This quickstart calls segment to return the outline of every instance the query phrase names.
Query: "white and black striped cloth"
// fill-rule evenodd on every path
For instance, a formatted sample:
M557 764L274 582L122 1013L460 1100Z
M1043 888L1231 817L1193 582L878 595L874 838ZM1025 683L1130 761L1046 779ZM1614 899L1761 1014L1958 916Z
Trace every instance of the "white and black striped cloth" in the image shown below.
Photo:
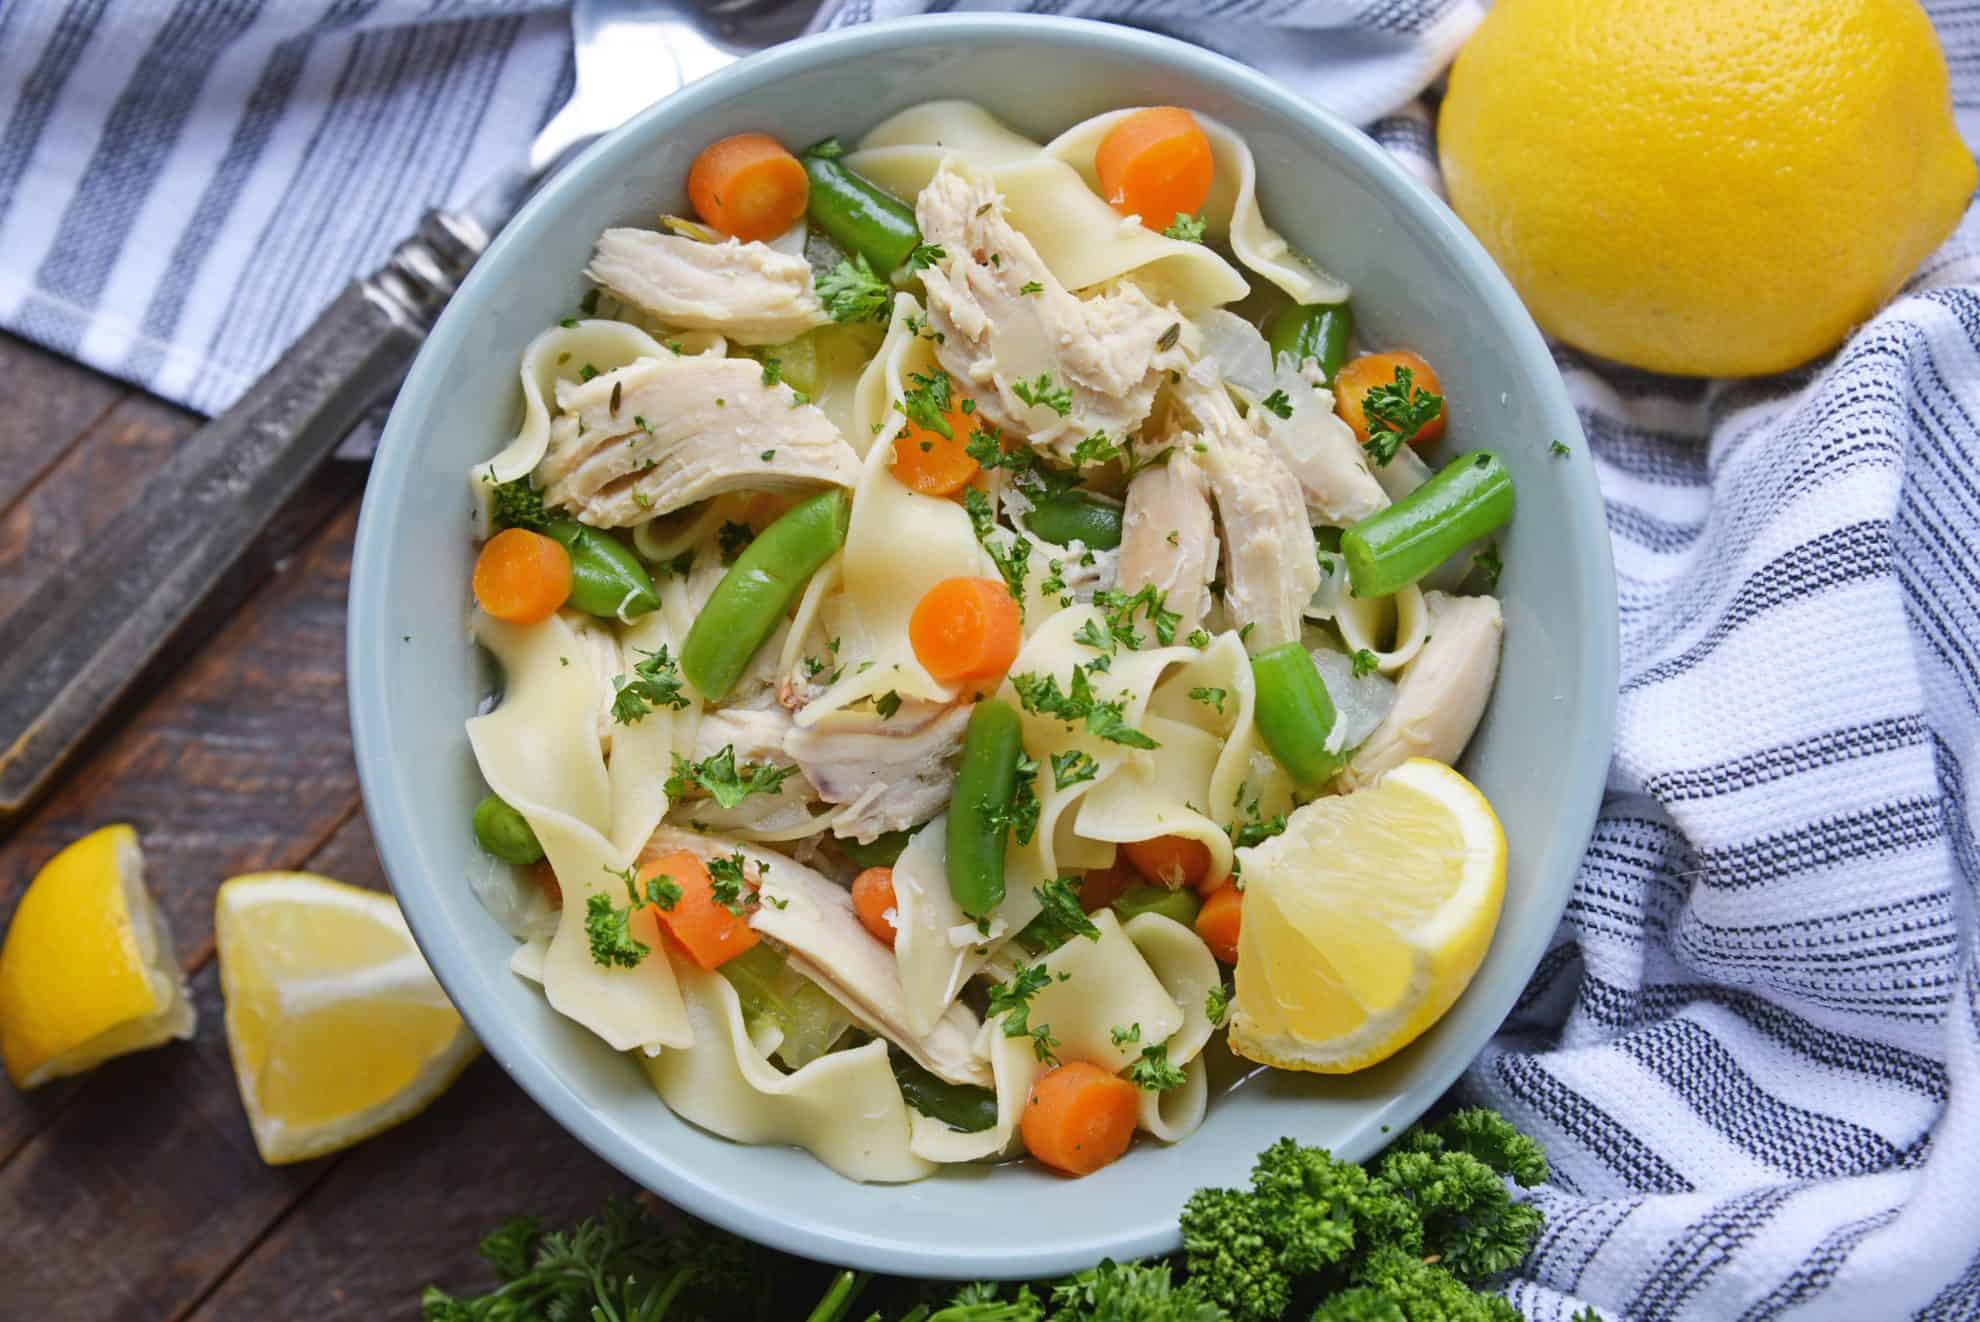
M1970 822L1980 791L1980 213L1828 362L1778 379L1725 384L1654 377L1559 354L1602 476L1619 575L1624 661L1618 740L1606 804L1560 934L1517 1010L1462 1086L1543 1138L1555 1164L1543 1241L1509 1295L1533 1319L1563 1318L1588 1301L1615 1318L1980 1319L1980 966L1974 949L1980 856ZM0 25L0 325L205 411L226 405L352 274L375 265L427 205L462 199L495 163L518 151L568 86L568 40L558 11L483 0L8 0ZM1234 54L1363 123L1434 187L1432 117L1421 98L1480 15L1471 0L1042 0L1028 7L1134 21ZM1968 143L1980 140L1980 1L1933 3ZM929 9L927 0L843 0L823 21L836 26Z

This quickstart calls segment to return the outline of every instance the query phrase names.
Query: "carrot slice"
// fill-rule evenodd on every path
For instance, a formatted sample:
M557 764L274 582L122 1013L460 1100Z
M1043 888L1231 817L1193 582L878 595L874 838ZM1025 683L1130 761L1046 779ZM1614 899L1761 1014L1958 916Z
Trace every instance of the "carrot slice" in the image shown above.
M1194 924L1194 929L1218 960L1226 964L1236 964L1241 917L1242 894L1235 886L1223 886L1213 892L1205 899Z
M975 578L951 578L938 583L917 603L909 623L910 642L918 660L938 682L992 681L1001 677L1015 660L1022 642L1021 617L1018 605L1000 580Z
M894 917L896 903L891 867L866 868L855 879L851 888L851 895L859 920L873 936L890 947L894 945L897 933Z
M1143 109L1123 117L1111 127L1097 148L1094 162L1105 199L1119 212L1139 216L1144 226L1159 232L1171 227L1178 215L1195 215L1203 209L1213 180L1214 164L1209 140L1189 110L1166 106Z
M483 545L473 569L473 594L484 612L504 622L522 625L538 623L555 613L569 597L572 584L571 557L562 545L547 536L516 527L500 531Z
M745 241L769 239L784 232L806 213L810 181L801 163L776 140L763 133L745 133L725 138L705 148L695 159L688 174L688 194L693 207L703 221L719 231Z
M1207 878L1212 864L1212 855L1206 844L1193 838L1169 835L1122 845L1121 850L1139 873L1149 880L1173 889L1185 886L1197 886Z
M709 870L698 857L684 849L657 857L641 867L637 875L642 884L664 876L680 889L680 896L671 907L652 906L659 921L694 962L704 970L712 970L755 946L761 939L744 919L716 900Z
M1055 1067L1035 1080L1021 1120L1021 1132L1027 1150L1043 1164L1068 1175L1085 1176L1117 1160L1129 1146L1136 1121L1139 1091L1134 1084L1086 1061L1072 1061Z
M1111 904L1142 878L1123 855L1117 854L1115 862L1107 868L1089 870L1084 873L1078 893L1081 906L1084 911L1092 913Z
M973 415L962 410L965 398L951 388L951 406L943 417L952 435L946 437L913 421L908 421L895 441L889 471L904 485L924 495L948 496L969 483L979 473L979 462L966 452L974 424Z
M1411 372L1411 400L1423 393L1443 395L1439 379L1430 364L1414 352L1403 350L1361 355L1343 364L1337 372L1334 385L1335 409L1338 416L1350 426L1359 442L1366 444L1371 434L1363 405L1366 393L1375 386L1394 386L1398 366ZM1444 433L1448 405L1414 434L1410 444L1421 446L1435 441Z

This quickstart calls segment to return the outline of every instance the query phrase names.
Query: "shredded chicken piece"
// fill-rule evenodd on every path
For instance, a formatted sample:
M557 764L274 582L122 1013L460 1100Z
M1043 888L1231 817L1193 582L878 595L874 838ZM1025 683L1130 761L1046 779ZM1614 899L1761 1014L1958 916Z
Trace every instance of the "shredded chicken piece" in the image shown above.
M990 1066L972 1050L981 1025L966 1007L955 1004L927 1035L916 1035L907 1028L906 998L892 950L872 936L859 921L848 891L822 875L787 856L719 836L694 833L662 825L642 852L642 861L681 849L703 859L742 853L746 863L745 876L757 885L761 902L750 911L750 926L786 946L792 966L829 992L865 1027L889 1039L937 1076L954 1083L990 1086Z
M932 819L946 807L951 797L970 708L957 704L915 727L906 708L870 731L829 728L793 729L783 745L825 802L847 805L832 821L834 835L867 843L887 832L906 829ZM896 719L904 722L901 728L890 728Z
M1492 690L1499 664L1503 617L1499 602L1491 596L1464 597L1433 591L1424 594L1429 617L1429 639L1401 672L1391 710L1357 751L1338 781L1348 789L1364 787L1411 757L1426 757L1449 765L1455 763L1475 731Z
M1166 607L1182 616L1177 631L1183 635L1201 626L1211 605L1209 588L1218 560L1218 544L1204 471L1194 460L1190 446L1194 438L1184 434L1165 460L1137 474L1128 486L1120 552L1119 589L1132 593L1149 584L1164 592Z
M1386 507L1391 501L1374 475L1366 455L1346 423L1332 409L1330 391L1311 389L1294 396L1289 418L1266 417L1264 434L1274 452L1297 478L1312 522L1344 528Z
M707 711L696 730L694 757L698 762L719 753L726 747L733 747L736 765L755 764L796 765L785 749L785 741L792 729L790 714L779 707L755 708L722 707Z
M943 164L917 201L917 218L926 242L940 246L947 256L922 272L938 360L975 400L981 416L1063 463L1082 439L1100 432L1118 440L1137 430L1148 416L1165 373L1187 367L1188 353L1180 342L1183 317L1173 306L1157 304L1129 282L1082 299L1057 280L1030 242L1004 219L1002 198L988 178L953 158ZM1021 385L1034 400L1028 403L1016 393Z
M751 345L783 343L829 321L814 290L811 268L801 256L784 253L761 242L707 242L632 228L613 228L600 235L586 275L623 300L640 308L672 327L716 331L734 342Z
M576 423L553 430L552 447L535 474L548 504L574 512L582 521L598 527L631 526L727 491L852 486L858 474L858 457L819 408L799 401L788 384L765 385L762 367L753 360L671 355L639 361L580 383L558 382L558 405Z
M1213 361L1205 359L1190 369L1171 396L1180 415L1197 431L1207 449L1206 462L1223 535L1226 590L1223 604L1236 627L1252 626L1245 644L1254 653L1300 638L1302 614L1320 581L1315 542L1299 480L1267 445L1251 420L1240 415Z

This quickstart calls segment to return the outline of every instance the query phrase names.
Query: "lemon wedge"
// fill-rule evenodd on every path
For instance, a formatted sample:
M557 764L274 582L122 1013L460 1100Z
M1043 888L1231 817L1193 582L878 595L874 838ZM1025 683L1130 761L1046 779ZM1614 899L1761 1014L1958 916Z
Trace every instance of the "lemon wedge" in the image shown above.
M64 848L37 873L22 897L0 953L0 1058L15 1085L29 1089L56 1077L80 1072L115 1056L193 1036L196 1019L167 929L143 885L143 856L133 827L115 824L98 830Z
M1245 886L1229 1046L1247 1058L1282 1069L1342 1074L1370 1066L1404 1048L1447 1010L1473 977L1489 945L1503 899L1506 850L1502 829L1486 798L1454 769L1426 759L1411 759L1366 790L1310 803L1292 813L1285 832L1240 855Z
M387 895L304 873L262 873L232 878L220 887L216 903L216 931L226 1030L239 1088L257 1147L270 1165L301 1161L346 1147L415 1115L443 1091L480 1050L420 955L395 901Z

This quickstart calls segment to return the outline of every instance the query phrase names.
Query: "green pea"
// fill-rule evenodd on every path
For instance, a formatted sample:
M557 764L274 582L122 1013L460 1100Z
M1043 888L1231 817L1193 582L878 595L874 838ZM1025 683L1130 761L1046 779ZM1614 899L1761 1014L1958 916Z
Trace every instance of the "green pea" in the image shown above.
M502 861L517 865L532 864L544 858L544 851L532 828L522 814L497 795L490 793L475 808L472 818L473 833L483 851Z
M569 604L580 611L603 618L633 619L658 608L659 602L651 577L632 550L609 533L571 519L555 519L546 526L546 534L567 548L572 563L572 585Z
M1196 893L1186 888L1173 890L1166 887L1138 882L1111 903L1120 921L1124 923L1144 913L1156 913L1187 926L1192 926L1201 907L1201 902Z

